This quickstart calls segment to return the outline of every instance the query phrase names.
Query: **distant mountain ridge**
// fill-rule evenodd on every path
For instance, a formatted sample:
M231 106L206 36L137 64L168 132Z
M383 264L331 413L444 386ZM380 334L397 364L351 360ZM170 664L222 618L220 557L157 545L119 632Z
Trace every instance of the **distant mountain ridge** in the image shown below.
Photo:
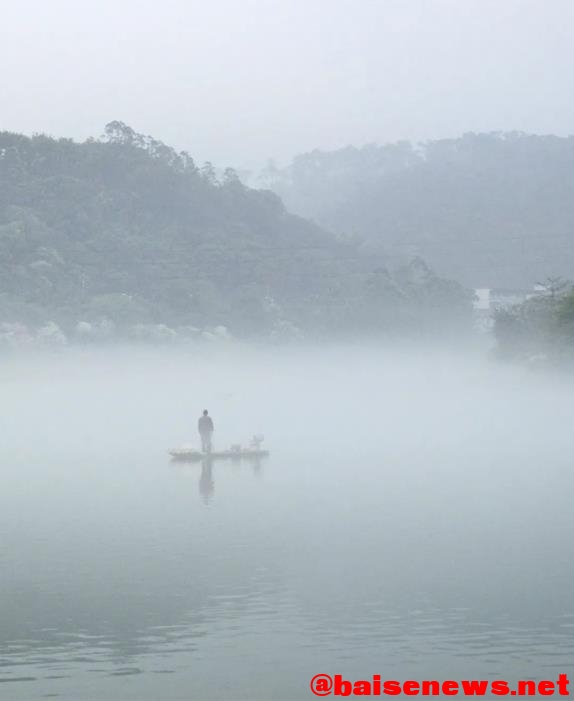
M283 199L289 209L336 233L384 250L390 261L419 255L439 274L456 279L471 287L531 287L536 281L549 275L571 277L574 269L574 137L536 136L519 133L495 133L491 134L468 134L460 138L428 142L419 146L404 142L382 146L349 147L333 152L315 151L296 157L290 166L281 170L271 166L263 174L264 182Z

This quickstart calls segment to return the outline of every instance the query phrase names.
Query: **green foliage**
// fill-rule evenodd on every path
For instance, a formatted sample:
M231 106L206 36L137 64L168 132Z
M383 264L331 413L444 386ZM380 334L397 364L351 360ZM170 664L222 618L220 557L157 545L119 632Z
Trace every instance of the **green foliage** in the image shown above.
M571 241L574 222L574 198L570 195L574 174L574 139L513 133L495 134L466 134L462 138L429 142L418 147L405 143L359 148L349 147L333 152L316 151L299 156L284 171L270 165L263 174L264 182L281 196L290 210L312 219L337 234L356 237L370 244L379 244L389 256L419 255L439 272L473 287L531 287L542 268L567 277L574 267L574 246Z
M512 308L497 310L494 330L500 355L504 357L526 357L539 354L554 358L574 357L574 288L568 282L555 278L548 278L539 294Z
M244 337L310 334L389 333L409 325L434 333L446 324L470 325L470 295L457 284L439 279L419 261L396 275L381 269L376 259L354 241L341 241L314 223L288 213L276 193L244 187L234 169L226 169L220 179L210 162L198 169L192 158L117 121L107 124L103 138L82 143L42 136L29 137L0 132L0 321L54 321L67 330L80 326L85 337L113 327L117 333L131 335L137 325L141 337L153 327L229 328L233 335ZM399 164L409 153L403 147L394 156Z

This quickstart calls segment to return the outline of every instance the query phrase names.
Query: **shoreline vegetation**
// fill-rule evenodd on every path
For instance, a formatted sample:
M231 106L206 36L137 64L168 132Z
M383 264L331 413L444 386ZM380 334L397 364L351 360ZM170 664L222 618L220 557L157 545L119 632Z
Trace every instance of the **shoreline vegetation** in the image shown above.
M543 293L505 309L495 311L493 332L496 342L495 357L501 360L520 363L535 368L574 368L574 286L571 282L558 278L549 278L541 285Z

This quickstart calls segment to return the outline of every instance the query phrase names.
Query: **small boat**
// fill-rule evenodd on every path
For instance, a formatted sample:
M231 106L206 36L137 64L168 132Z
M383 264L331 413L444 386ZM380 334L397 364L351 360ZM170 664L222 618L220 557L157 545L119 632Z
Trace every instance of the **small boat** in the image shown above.
M243 459L247 458L251 459L265 457L269 455L269 451L265 450L256 450L248 448L244 448L239 450L231 449L220 451L213 451L210 453L204 453L196 449L179 448L168 451L172 459L179 461L199 461L203 459Z
M255 436L248 447L243 447L238 444L232 445L229 449L221 451L213 451L209 453L205 453L193 447L185 447L174 449L168 451L173 460L182 461L199 461L205 459L253 459L265 457L269 455L269 451L261 449L261 444L263 440L263 436Z

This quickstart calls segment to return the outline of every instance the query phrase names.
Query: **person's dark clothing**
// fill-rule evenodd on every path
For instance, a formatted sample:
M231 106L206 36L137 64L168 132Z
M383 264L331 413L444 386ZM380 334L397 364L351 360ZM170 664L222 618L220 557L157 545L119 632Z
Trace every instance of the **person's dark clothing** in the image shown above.
M210 453L212 449L211 437L214 429L214 425L211 417L207 415L202 415L198 421L198 430L200 434L202 446L202 452L206 453Z
M198 430L200 434L209 433L213 432L214 428L213 422L210 416L201 416L198 421Z

